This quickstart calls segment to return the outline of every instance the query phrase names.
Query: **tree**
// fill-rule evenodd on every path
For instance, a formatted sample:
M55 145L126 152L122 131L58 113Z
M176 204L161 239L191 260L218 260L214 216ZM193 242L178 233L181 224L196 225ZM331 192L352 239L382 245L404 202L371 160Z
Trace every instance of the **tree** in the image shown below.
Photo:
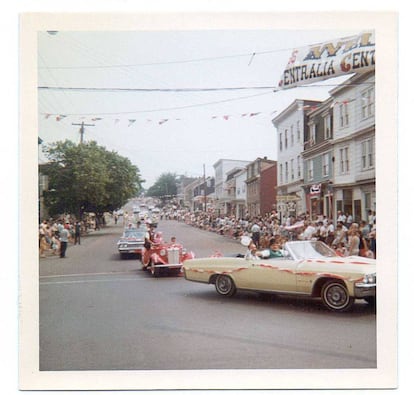
M158 178L154 185L150 187L146 193L146 195L156 197L162 198L166 198L177 195L177 175L174 173L162 173Z
M49 178L49 191L44 193L45 203L51 215L66 213L81 214L85 212L97 212L111 211L122 206L130 198L137 195L142 188L143 181L140 176L139 169L126 158L119 156L115 151L109 152L103 147L98 146L95 141L77 145L71 141L67 140L63 142L57 142L43 148L49 162L44 171Z

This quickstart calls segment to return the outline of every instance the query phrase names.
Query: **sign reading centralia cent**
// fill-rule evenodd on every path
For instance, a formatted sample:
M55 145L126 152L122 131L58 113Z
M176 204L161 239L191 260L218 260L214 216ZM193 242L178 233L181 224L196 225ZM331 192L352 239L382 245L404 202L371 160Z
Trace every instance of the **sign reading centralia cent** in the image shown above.
M279 89L286 89L308 84L323 80L340 76L345 74L366 72L375 69L375 36L374 32L364 32L359 35L333 40L327 42L293 50L293 51L279 83Z

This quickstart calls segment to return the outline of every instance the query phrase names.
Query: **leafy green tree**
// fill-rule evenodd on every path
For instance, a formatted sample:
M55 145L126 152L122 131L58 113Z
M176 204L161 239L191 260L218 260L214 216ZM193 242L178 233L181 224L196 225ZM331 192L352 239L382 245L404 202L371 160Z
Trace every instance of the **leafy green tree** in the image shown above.
M171 173L167 172L169 173L164 173L159 176L154 185L150 187L146 193L147 196L150 196L162 198L166 198L174 196L177 194L177 176L175 173Z
M51 215L54 215L67 212L80 215L84 212L102 212L115 209L122 206L130 198L137 195L143 187L138 167L132 165L129 159L120 156L115 152L109 152L103 147L99 146L94 141L78 145L68 140L62 142L57 142L45 147L44 151L49 161L43 172L49 177L49 191L44 193L45 203Z

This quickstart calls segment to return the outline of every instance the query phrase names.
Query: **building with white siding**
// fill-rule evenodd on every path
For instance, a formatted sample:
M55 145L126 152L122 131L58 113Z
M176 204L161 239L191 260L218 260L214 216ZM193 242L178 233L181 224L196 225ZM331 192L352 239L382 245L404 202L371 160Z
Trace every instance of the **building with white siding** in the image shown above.
M371 72L360 75L356 75L340 86L330 91L333 101L333 139L334 151L333 155L334 165L333 196L336 210L351 214L355 221L367 220L369 210L376 211L376 183L375 160L375 73Z
M227 214L227 208L228 198L226 189L227 173L231 170L235 168L243 168L247 166L250 162L249 161L229 159L220 159L213 165L215 172L215 188L216 210L216 214Z
M304 150L302 154L303 159L304 179L303 188L306 201L306 211L309 215L315 221L324 217L331 219L335 216L333 204L333 187L334 171L333 160L334 156L333 141L333 99L329 98L313 110L308 113L307 126L305 129L305 139Z
M282 222L286 220L289 215L296 216L306 211L306 201L303 186L304 181L302 153L304 149L306 121L306 113L318 106L320 101L305 100L297 99L282 112L271 121L277 130L278 139L277 156L278 167L277 176L277 187L276 192L277 210Z

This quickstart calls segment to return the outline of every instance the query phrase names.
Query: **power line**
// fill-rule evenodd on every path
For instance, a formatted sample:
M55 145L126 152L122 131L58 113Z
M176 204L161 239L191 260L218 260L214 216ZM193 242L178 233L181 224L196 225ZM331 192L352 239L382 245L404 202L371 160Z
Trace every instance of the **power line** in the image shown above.
M38 89L43 90L78 91L91 91L114 92L175 92L173 93L182 92L199 92L222 91L249 90L276 89L276 86L265 86L243 87L202 88L120 88L98 87L70 87L48 86L39 86Z
M132 114L147 113L160 112L174 110L178 110L217 104L246 99L266 95L275 92L271 91L272 92L268 92L239 97L209 102L172 107L161 108L150 110L127 111L123 112L100 112L78 113L65 113L66 116L77 116L100 115L115 115ZM51 115L48 113L41 113L45 115Z
M250 57L254 56L287 51L292 50L292 47L287 49L283 49L264 51L257 52L257 51L252 52L243 54L225 55L221 56L200 58L192 59L178 60L159 62L142 63L132 64L103 65L99 66L94 65L88 66L89 65L71 66L50 66L46 68L53 69L100 69L119 68L134 67L151 66L164 65L177 64L190 63L210 61L226 59L241 57ZM40 70L46 67L39 67Z

